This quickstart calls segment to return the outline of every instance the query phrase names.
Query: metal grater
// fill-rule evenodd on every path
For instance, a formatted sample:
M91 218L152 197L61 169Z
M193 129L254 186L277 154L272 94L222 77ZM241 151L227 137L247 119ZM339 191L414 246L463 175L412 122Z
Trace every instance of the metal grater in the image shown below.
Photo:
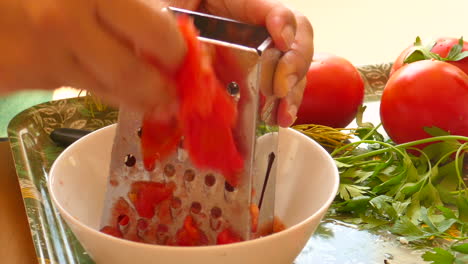
M223 175L211 170L200 170L193 166L183 147L183 138L177 151L164 164L158 164L154 170L150 172L145 170L142 162L139 135L143 114L129 111L121 108L114 141L106 199L102 220L102 227L111 227L117 229L125 239L160 245L177 245L176 237L189 214L195 225L202 231L204 239L199 245L215 245L220 232L227 229L240 236L241 240L248 240L270 233L273 225L278 131L276 124L277 99L270 93L274 70L281 54L275 49L267 31L262 27L249 25L227 19L180 9L170 8L177 15L182 13L190 15L200 33L200 41L214 49L217 54L214 67L227 92L236 98L238 113L238 123L234 132L238 146L243 152L245 159L245 165L240 186L234 188L225 182ZM131 192L131 186L136 182L155 182L175 186L173 196L155 206L155 216L149 219L139 216L132 202L135 194ZM259 208L258 222L256 225L251 211ZM221 148L218 155L224 155Z

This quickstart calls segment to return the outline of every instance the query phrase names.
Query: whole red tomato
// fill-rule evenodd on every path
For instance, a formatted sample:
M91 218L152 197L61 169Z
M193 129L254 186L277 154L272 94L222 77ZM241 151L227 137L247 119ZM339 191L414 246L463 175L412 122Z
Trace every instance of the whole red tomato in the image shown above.
M430 135L423 131L424 127L438 127L452 134L468 136L468 76L458 68L446 62L427 60L423 60L406 65L392 75L387 83L381 99L380 114L382 124L389 137L396 143L402 143L429 137Z
M455 38L441 38L437 40L437 44L430 50L444 58L447 57L452 47L457 44L459 40ZM468 74L468 57L458 61L450 61L449 63L459 68L467 74ZM462 51L468 51L468 42L464 40Z
M449 53L453 46L459 43L459 39L450 37L444 37L442 38L438 38L434 47L430 51L441 56L442 58L446 58L449 54ZM395 61L392 67L390 75L399 69L405 64L404 61L409 54L416 48L412 45L403 50L402 52ZM468 57L458 61L447 61L451 64L458 67L468 75ZM462 51L468 51L468 42L464 41Z
M364 83L359 72L349 61L341 57L325 53L316 53L314 57L307 74L307 84L305 89L302 103L299 108L295 124L315 124L324 125L337 128L341 127L345 127L354 119L360 105L362 104L364 96Z

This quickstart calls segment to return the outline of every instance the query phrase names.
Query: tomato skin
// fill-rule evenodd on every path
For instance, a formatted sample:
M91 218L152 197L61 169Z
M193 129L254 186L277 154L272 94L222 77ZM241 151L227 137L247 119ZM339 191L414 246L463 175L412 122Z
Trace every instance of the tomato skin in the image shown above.
M404 61L409 54L410 53L414 50L414 46L412 45L410 46L409 46L402 51L393 64L390 72L390 76L399 69L405 65Z
M364 96L364 83L360 74L354 66L347 60L341 57L325 53L316 53L306 75L307 81L302 103L299 108L295 125L300 124L319 124L337 128L340 127L345 127L354 119L360 105L362 104Z
M390 138L397 144L430 137L423 129L435 126L455 135L468 136L468 76L458 68L446 62L427 60L423 60L406 65L394 73L390 78L383 92L380 108L380 117L384 128Z
M438 54L443 57L447 57L449 53L452 46L458 44L459 40L455 38L441 38L437 40L437 44L431 49L431 51ZM466 58L459 61L454 61L448 62L451 64L459 68L463 71L468 75L468 58ZM464 41L463 47L462 51L468 51L468 42Z
M436 45L430 51L439 55L444 58L449 54L451 48L459 42L459 39L450 37L441 37L436 40ZM411 51L413 51L414 46L412 45L403 50L402 52L395 61L392 67L390 74L391 75L399 69L404 65L405 65L404 61ZM467 74L468 74L468 57L459 61L452 61L447 62L459 68ZM468 42L464 40L463 51L468 51Z

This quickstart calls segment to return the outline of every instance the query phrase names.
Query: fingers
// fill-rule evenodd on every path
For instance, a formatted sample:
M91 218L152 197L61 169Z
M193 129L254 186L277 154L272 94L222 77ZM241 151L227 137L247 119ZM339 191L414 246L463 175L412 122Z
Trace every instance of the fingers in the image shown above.
M306 78L304 77L294 88L290 90L286 97L280 99L278 108L278 112L277 121L279 126L284 127L288 127L292 125L295 121L297 117L297 113L299 108L302 101L303 95L306 85Z
M273 7L266 17L265 23L268 30L274 42L276 47L280 50L284 52L290 50L295 40L296 33L297 29L297 25L296 20L292 11L283 6L279 4L277 6Z
M75 57L86 73L98 80L100 85L93 86L95 92L102 94L108 99L119 98L123 103L135 108L147 108L159 104L166 104L172 101L174 90L167 79L155 68L136 56L134 52L114 37L92 21L87 22L83 21L80 27L75 28L73 32L65 38ZM82 76L75 76L77 84L86 79Z
M156 0L115 0L111 2L98 0L65 1L45 0L33 5L26 5L28 19L38 36L39 47L44 47L42 52L47 59L40 63L44 68L41 72L52 85L68 85L89 90L109 102L124 104L140 110L173 104L175 91L171 83L166 79L167 71L176 68L184 56L185 46L173 18L167 13L162 12L159 5L155 5ZM143 54L148 54L152 60L158 61L158 68L150 65L135 52L135 48Z
M273 82L273 92L277 97L282 98L278 110L278 123L282 126L288 126L292 124L296 117L298 109L302 100L302 95L305 88L306 81L305 76L312 60L313 52L313 30L311 25L307 18L297 12L293 12L280 2L275 0L258 0L254 1L244 0L207 0L203 2L203 7L211 13L222 16L228 17L249 23L262 25L266 26L275 44L275 47L284 52L276 67ZM268 90L265 91L268 95Z
M260 90L265 96L270 96L274 94L273 87L274 87L273 82L274 77L277 65L282 55L280 51L275 48L267 48L263 53L261 57L261 69L262 73L259 78L261 78L259 84Z
M282 3L280 1L272 0L258 0L254 1L248 0L214 0L210 1L205 1L203 7L211 13L221 16L223 16L242 21L248 23L266 26L277 48L283 51L287 51L291 46L294 40L294 36L296 31L296 20L293 12Z
M275 95L282 98L278 110L278 125L285 127L292 125L296 119L297 113L301 103L303 94L306 84L306 74L312 61L313 51L313 31L308 19L302 16L297 16L297 21L298 25L295 40L290 50L284 54L280 60L276 69L274 80L274 91Z
M169 12L162 12L162 3L157 0L114 0L110 4L108 0L96 0L97 14L100 22L106 26L111 32L126 40L131 40L130 45L150 56L160 64L160 66L173 72L178 68L185 54L185 43L178 29L176 21Z
M180 8L191 10L197 10L200 5L202 1L203 0L161 0L168 5L175 7Z
M295 40L290 50L289 50L283 55L278 64L275 75L274 84L274 93L279 97L285 97L291 89L296 86L299 81L303 79L306 74L312 60L313 52L313 32L311 24L305 16L297 16L297 32L295 36Z

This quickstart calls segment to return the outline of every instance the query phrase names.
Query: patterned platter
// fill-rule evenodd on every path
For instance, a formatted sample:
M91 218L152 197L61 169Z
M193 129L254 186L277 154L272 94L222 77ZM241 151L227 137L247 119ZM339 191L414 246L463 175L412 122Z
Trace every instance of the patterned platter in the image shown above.
M90 111L90 104L84 97L49 102L32 107L18 114L9 124L8 133L17 173L31 232L39 263L44 264L56 263L61 264L89 264L94 263L62 219L51 202L46 184L49 170L53 162L63 150L50 140L49 135L54 129L62 127L93 130L115 123L117 119L118 110L109 108ZM390 263L422 263L417 253L403 247L392 238L357 230L351 226L328 219L326 219L309 242L295 262L297 264L317 263L328 264L336 263L351 264L384 263L384 259L392 259ZM366 86L366 102L378 101L387 80L391 63L360 66L358 68L364 78Z

